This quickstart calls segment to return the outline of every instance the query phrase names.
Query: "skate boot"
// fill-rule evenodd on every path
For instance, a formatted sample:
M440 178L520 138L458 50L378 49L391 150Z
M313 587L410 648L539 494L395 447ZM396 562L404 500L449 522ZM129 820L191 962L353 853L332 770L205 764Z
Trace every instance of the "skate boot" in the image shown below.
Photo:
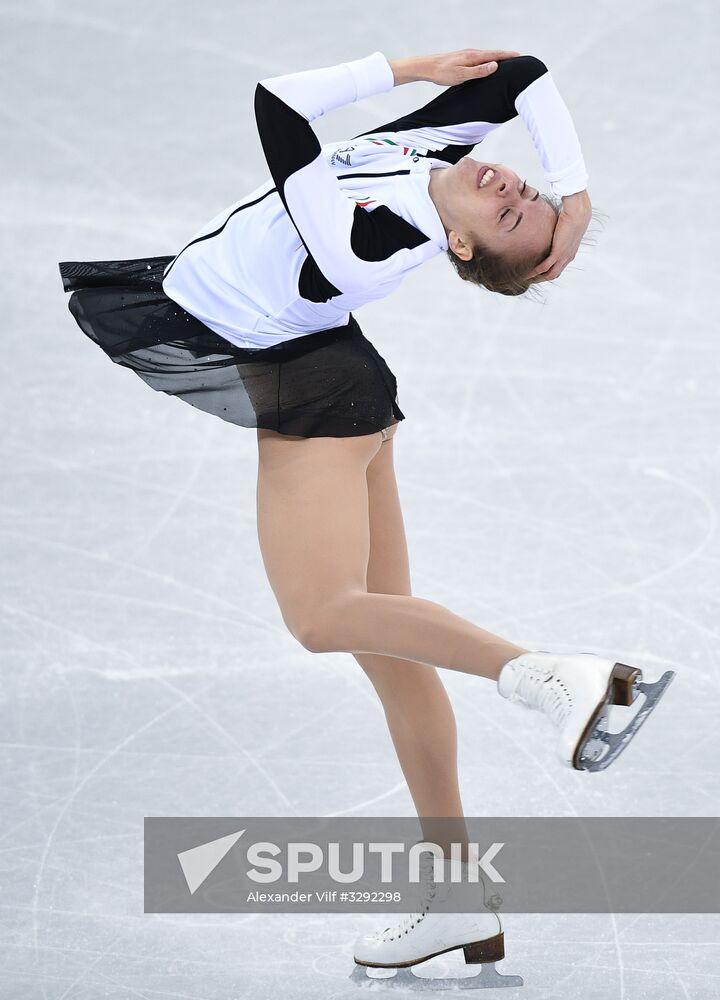
M451 874L460 868L462 881L468 882L468 862L444 860L443 882L435 882L433 875L433 856L431 852L422 852L420 856L420 912L404 916L396 923L380 931L362 936L356 941L354 955L356 966L350 978L360 986L422 990L469 988L514 987L524 985L520 976L505 976L497 972L494 964L504 958L504 936L499 916L493 912L465 913L433 912L433 905L450 898L455 886L450 880ZM464 953L465 963L480 966L480 972L476 975L443 979L417 976L409 969L431 958L461 948ZM398 969L394 977L372 978L367 968ZM481 880L478 884L478 893L486 890Z
M607 768L625 748L657 704L675 675L674 671L667 671L654 683L642 682L642 670L591 653L561 654L540 651L521 654L503 665L498 681L498 689L501 695L510 700L544 712L559 730L559 753L565 764L579 770L597 771ZM638 710L620 733L609 728L610 706L632 707L641 693L644 698Z

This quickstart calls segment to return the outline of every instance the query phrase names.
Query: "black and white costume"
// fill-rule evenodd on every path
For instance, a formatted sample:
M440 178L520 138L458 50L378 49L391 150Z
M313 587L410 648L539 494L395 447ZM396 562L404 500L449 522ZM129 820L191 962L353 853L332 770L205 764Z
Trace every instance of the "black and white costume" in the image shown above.
M225 338L243 347L263 347L318 330L347 324L351 312L367 302L388 296L407 273L448 248L445 230L427 190L431 169L454 164L492 131L519 114L530 133L554 195L572 194L587 187L587 175L574 125L545 65L536 57L524 56L500 62L495 74L449 88L419 110L353 138L321 146L309 123L335 108L393 89L393 72L383 53L377 52L365 58L335 66L262 80L255 91L255 108L258 130L272 178L208 223L168 267L162 286L167 295Z
M123 261L67 262L60 265L65 290L72 292L68 307L83 331L117 363L136 372L147 384L243 427L264 427L299 436L351 436L375 432L405 417L398 405L396 377L358 326L352 310L388 295L408 273L447 248L446 232L428 190L431 169L452 166L500 124L520 115L530 134L554 195L569 195L587 187L585 164L572 120L544 63L528 55L501 61L493 75L447 88L420 109L356 136L321 146L309 123L332 109L394 88L393 72L385 56L379 51L363 59L263 80L257 85L254 104L258 128L271 179L213 219L177 255Z

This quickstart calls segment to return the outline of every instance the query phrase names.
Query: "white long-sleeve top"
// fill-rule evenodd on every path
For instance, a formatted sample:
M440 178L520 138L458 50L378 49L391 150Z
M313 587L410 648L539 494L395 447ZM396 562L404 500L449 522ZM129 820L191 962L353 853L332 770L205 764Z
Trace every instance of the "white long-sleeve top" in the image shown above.
M448 248L444 227L427 189L431 170L455 164L495 129L519 114L530 134L553 193L560 197L586 189L587 175L579 141L570 114L543 61L528 55L501 61L493 75L449 87L420 109L353 138L321 145L309 123L328 111L394 88L393 72L386 57L379 51L364 58L333 66L262 80L255 91L255 117L271 178L206 224L166 268L162 286L166 294L217 333L240 347L265 347L321 330L346 325L352 311L393 291L407 273Z

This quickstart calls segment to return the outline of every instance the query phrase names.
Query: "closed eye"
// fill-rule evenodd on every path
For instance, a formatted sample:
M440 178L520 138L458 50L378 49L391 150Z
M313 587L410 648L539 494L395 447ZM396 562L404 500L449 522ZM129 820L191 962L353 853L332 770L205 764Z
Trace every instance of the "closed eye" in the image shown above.
M515 229L522 219L524 213L520 212L518 217L514 224L510 228L505 231L509 233ZM502 222L508 213L512 211L510 208L504 208L500 214L499 221Z
M523 214L521 211L516 221L506 232L512 232L517 226L523 218ZM505 208L500 212L499 222L502 222L507 215L511 210L510 208Z
M508 233L514 231L522 220L524 213L520 212L516 221L507 231ZM501 223L511 209L510 208L506 208L501 211L499 220ZM527 181L523 180L522 186L520 190L521 197L524 196L527 186ZM540 195L539 189L537 190L534 196L528 200L532 202L538 199Z

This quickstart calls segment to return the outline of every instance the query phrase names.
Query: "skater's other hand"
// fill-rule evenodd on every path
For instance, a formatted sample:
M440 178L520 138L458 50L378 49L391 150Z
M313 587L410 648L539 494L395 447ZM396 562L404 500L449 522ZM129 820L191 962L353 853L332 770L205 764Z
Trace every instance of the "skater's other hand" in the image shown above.
M495 72L499 61L519 56L520 52L504 50L487 50L466 49L453 52L429 56L429 70L431 74L428 81L439 85L448 86L459 84L471 79L486 77Z
M424 81L443 86L450 86L463 83L468 80L486 77L497 71L499 61L519 56L520 52L508 50L478 50L469 48L452 52L394 60L390 61L396 84L409 82Z
M535 283L555 279L562 273L566 266L574 260L583 237L592 217L592 207L587 190L562 198L563 205L554 232L551 250L547 258L535 267L528 275Z

